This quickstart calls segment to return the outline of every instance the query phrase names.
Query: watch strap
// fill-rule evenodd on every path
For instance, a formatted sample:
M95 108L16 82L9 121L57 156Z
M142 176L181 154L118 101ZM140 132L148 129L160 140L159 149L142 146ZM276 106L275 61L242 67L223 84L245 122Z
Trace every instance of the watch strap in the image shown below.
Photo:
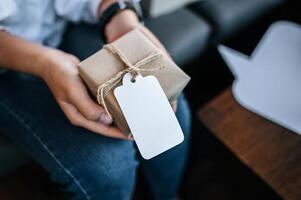
M117 13L123 10L132 10L138 17L140 22L141 20L142 22L142 17L137 11L135 7L131 2L119 0L119 1L116 2L112 4L104 11L103 12L99 20L100 29L100 33L102 38L104 42L107 42L107 39L105 35L105 28L106 26Z

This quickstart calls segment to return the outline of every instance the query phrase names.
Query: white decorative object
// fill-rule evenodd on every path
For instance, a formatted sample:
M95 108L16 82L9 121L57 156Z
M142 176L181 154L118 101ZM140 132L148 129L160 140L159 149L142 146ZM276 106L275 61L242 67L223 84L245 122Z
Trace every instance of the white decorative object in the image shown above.
M272 24L250 57L228 48L220 45L219 50L235 77L235 81L233 85L233 94L235 98L241 105L254 112L272 121L301 135L301 27L291 22L280 21Z

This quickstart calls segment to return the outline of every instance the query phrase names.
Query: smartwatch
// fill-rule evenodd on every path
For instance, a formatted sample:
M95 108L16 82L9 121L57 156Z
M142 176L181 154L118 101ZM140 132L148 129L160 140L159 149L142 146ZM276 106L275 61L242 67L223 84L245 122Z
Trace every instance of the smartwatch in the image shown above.
M132 10L137 15L140 22L143 22L142 12L141 11L137 5L137 4L122 0L118 0L118 1L112 4L105 10L102 13L99 20L100 30L100 35L104 42L107 42L107 39L105 35L105 28L106 26L117 13L123 10Z

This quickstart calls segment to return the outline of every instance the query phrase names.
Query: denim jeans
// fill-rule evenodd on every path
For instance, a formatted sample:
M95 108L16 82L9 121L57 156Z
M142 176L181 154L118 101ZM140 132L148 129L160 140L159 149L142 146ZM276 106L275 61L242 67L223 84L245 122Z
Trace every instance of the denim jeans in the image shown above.
M36 77L15 72L9 71L0 76L0 133L4 134L18 145L49 172L52 181L59 185L67 198L72 200L85 199L96 199L115 200L130 199L135 185L137 170L139 166L152 195L152 199L170 199L175 196L184 169L188 151L190 124L190 113L187 103L182 95L178 101L178 108L176 114L185 135L185 139L183 143L150 160L145 160L141 159L135 146L134 142L115 139L106 137L92 133L82 128L71 125L57 104L51 93L43 81Z

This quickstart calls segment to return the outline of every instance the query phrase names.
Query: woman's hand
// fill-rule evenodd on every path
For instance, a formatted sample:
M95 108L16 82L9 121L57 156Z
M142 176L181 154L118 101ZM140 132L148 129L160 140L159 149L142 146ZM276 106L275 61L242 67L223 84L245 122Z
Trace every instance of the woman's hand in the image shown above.
M85 86L79 75L77 65L80 61L74 56L55 49L51 49L46 52L38 59L36 64L43 69L40 75L45 81L52 92L57 102L69 120L73 125L82 127L94 132L105 136L126 139L127 137L116 127L108 126L113 122L105 112L104 109L91 99Z

